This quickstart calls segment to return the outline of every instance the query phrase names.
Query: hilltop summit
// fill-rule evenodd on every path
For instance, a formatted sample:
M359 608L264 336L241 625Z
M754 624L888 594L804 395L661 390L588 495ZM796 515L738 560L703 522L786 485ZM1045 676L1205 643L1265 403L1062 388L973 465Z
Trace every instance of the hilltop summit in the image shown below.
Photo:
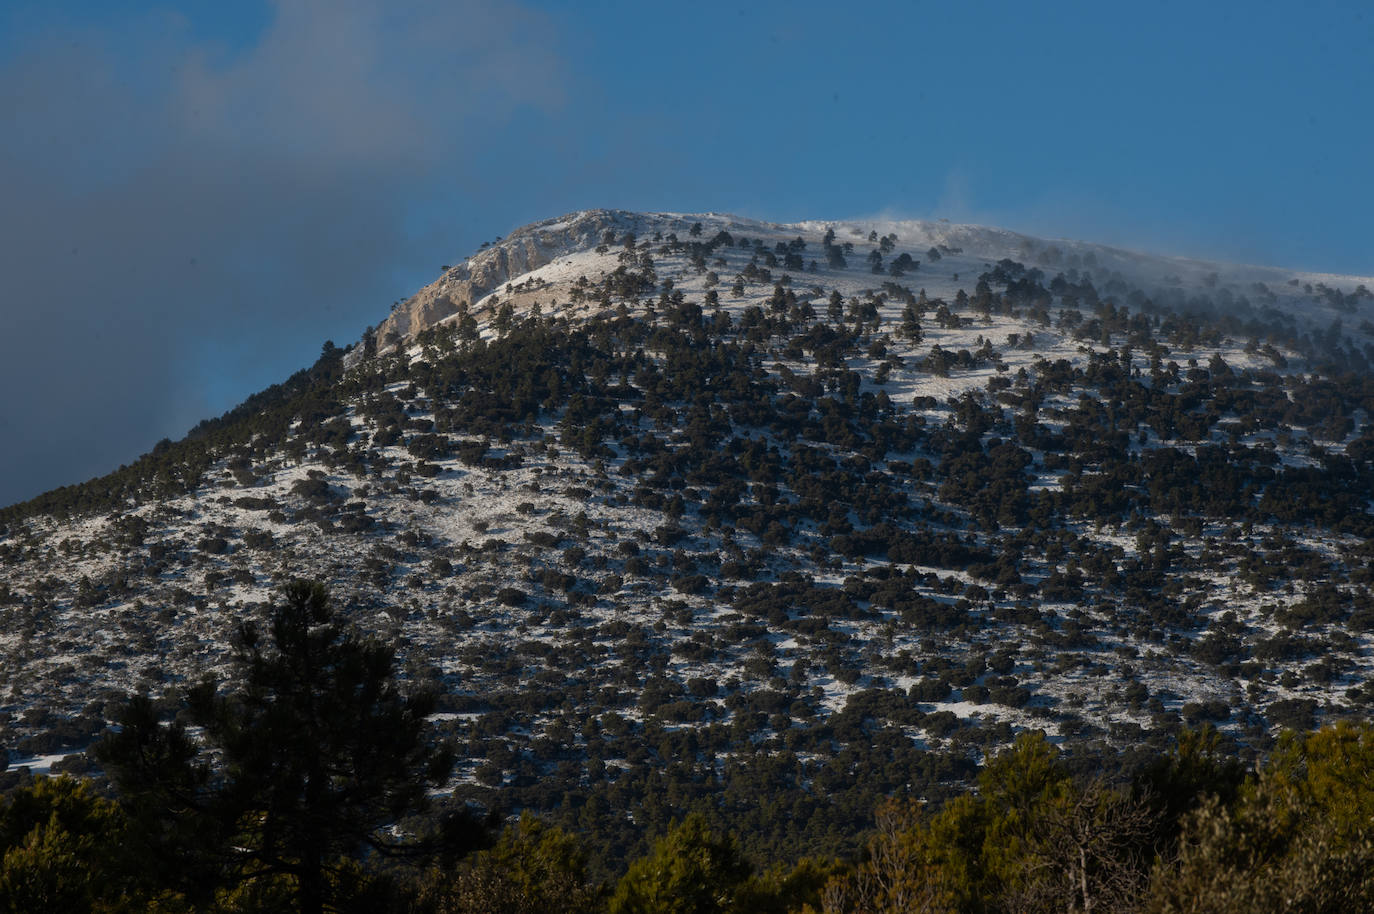
M822 238L827 231L836 232L841 244L865 241L872 234L899 238L915 250L957 250L967 262L994 262L1008 258L1040 269L1050 275L1065 270L1098 270L1130 280L1137 287L1160 287L1174 291L1239 288L1241 297L1263 285L1262 301L1318 320L1342 317L1341 308L1311 309L1309 292L1289 295L1295 285L1355 288L1374 286L1374 278L1314 273L1145 254L1081 241L1048 240L997 228L935 220L872 219L773 223L726 214L640 213L596 208L532 223L490 243L399 304L374 330L377 341L405 341L467 309L478 316L505 292L518 311L535 301L566 299L579 267L599 245L618 244L628 234L643 239L673 237L688 239L695 225L706 239L724 232L763 240L769 246L799 237ZM1224 293L1214 306L1224 308L1235 298ZM958 269L934 270L927 260L927 274L954 273Z

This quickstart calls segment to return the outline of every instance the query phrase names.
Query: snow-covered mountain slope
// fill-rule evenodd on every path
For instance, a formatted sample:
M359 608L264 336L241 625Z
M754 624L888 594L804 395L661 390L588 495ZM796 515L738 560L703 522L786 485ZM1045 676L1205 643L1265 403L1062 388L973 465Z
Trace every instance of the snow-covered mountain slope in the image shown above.
M787 802L840 786L932 796L991 748L1032 727L1077 750L1168 741L1180 726L1214 722L1245 751L1263 749L1278 728L1360 713L1372 702L1374 456L1371 300L1365 280L1167 259L947 223L758 223L733 217L593 211L533 225L483 250L407 301L363 340L120 472L0 512L0 700L9 716L3 739L17 758L78 749L104 726L114 700L130 690L164 694L223 668L230 633L291 575L324 579L357 624L396 642L411 678L436 683L445 695L441 724L466 752L458 789L475 795L501 784L521 806L612 811L611 797L675 759L684 790L785 761Z

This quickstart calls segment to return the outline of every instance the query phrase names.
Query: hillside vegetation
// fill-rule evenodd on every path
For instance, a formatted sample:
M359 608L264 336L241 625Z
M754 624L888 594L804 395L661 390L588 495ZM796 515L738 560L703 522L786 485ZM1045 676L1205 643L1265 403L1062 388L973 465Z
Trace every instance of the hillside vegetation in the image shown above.
M451 750L425 735L433 692L397 687L391 648L343 623L322 584L294 580L259 625L245 622L233 643L241 687L224 691L209 679L186 693L175 721L160 723L147 696L131 696L121 705L117 728L98 743L94 754L113 776L116 800L103 799L72 778L44 779L13 791L0 805L0 909L8 911L399 912L441 914L800 912L1117 912L1340 911L1374 903L1374 842L1369 817L1374 791L1366 773L1374 758L1374 727L1346 723L1309 734L1287 733L1268 762L1251 775L1220 751L1215 730L1184 731L1175 748L1116 775L1075 773L1040 731L1025 733L981 767L975 787L937 808L891 797L880 805L861 853L853 859L805 858L758 868L735 833L713 828L700 811L674 820L644 855L632 861L588 857L595 825L573 834L527 814L497 834L468 808L433 796L455 761Z
M1054 802L1112 817L1152 763L1177 753L1181 733L1211 725L1221 754L1249 762L1273 752L1278 732L1363 721L1374 695L1370 650L1374 461L1374 330L1365 280L1154 258L984 229L928 223L771 225L721 217L592 212L530 227L479 252L345 350L326 343L318 363L115 473L0 511L0 699L11 762L98 774L84 750L112 724L126 695L144 693L162 720L205 675L235 689L234 632L299 574L327 580L347 621L395 646L400 681L435 696L430 722L458 755L443 793L504 815L528 811L578 837L593 882L610 881L690 811L759 866L858 856L878 808L902 835L930 828L986 794L969 792L995 758L1036 744L1066 773L1102 771L1110 787L1077 780Z

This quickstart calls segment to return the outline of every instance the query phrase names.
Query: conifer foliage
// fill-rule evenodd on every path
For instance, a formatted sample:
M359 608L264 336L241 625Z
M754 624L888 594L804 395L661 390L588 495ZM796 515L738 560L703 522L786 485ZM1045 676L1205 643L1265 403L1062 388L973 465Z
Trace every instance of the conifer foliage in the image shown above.
M404 695L392 673L393 649L346 626L336 615L323 584L295 580L271 610L266 633L250 622L238 632L236 651L245 682L241 691L222 695L210 681L193 688L186 697L185 716L201 730L200 745L191 741L180 723L159 724L146 699L131 700L118 733L107 739L98 753L137 814L145 841L195 874L203 892L209 874L219 885L284 884L301 914L314 914L331 906L330 894L351 860L375 853L393 856L427 849L415 840L396 837L386 828L425 808L427 790L446 781L454 761L450 751L434 748L424 733L434 697L426 693Z

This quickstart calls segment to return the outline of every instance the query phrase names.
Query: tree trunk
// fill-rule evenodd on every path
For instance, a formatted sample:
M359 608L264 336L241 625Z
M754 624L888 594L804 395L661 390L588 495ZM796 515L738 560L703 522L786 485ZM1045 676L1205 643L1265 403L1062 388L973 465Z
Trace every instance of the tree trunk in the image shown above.
M307 851L306 857L301 860L297 894L299 914L323 914L324 896L324 879L318 849Z
M1091 914L1092 901L1089 889L1087 870L1087 853L1085 847L1080 846L1079 851L1079 874L1084 914Z

